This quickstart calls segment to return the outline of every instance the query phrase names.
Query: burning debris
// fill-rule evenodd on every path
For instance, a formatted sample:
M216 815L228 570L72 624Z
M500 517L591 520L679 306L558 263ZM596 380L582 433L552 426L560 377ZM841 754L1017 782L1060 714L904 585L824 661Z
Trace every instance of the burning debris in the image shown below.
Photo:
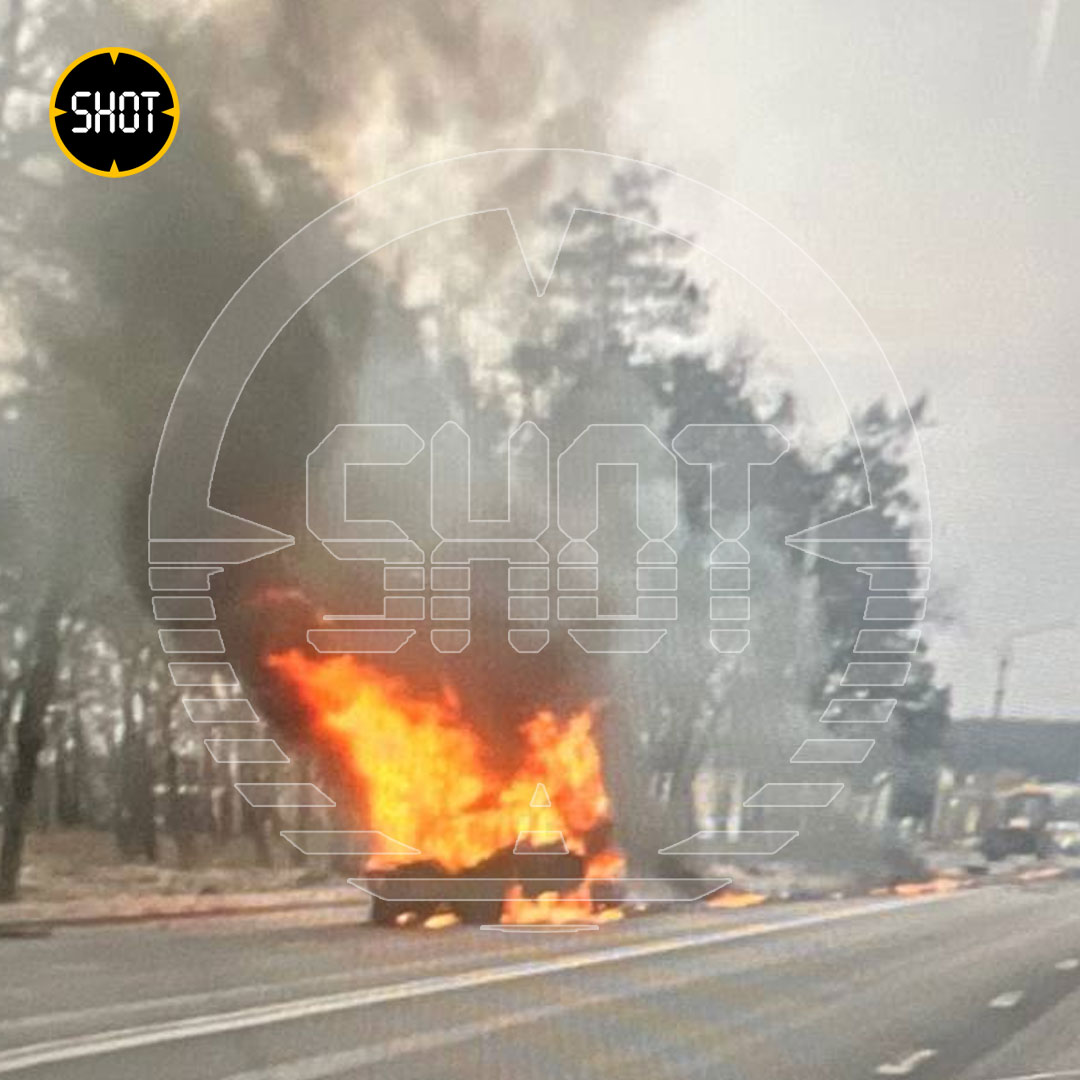
M386 674L349 656L313 659L293 650L272 655L267 664L299 698L309 716L313 734L340 761L355 784L365 824L413 850L370 855L365 869L375 895L374 918L397 923L406 914L428 926L452 924L441 916L452 913L464 921L527 924L578 922L596 918L601 909L617 899L615 881L623 871L623 857L611 846L611 810L590 711L583 708L562 720L549 710L538 711L519 726L515 760L502 762L465 718L459 697L450 689L427 695L414 691L403 676Z
M769 902L769 895L762 893L751 892L728 888L715 893L706 900L706 905L711 908L734 910L757 906Z

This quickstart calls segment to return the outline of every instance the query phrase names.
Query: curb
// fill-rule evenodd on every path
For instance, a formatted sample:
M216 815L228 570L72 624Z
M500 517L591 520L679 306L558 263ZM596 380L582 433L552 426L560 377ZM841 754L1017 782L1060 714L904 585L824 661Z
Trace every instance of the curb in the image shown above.
M28 938L46 936L55 928L88 927L118 925L215 917L274 914L308 910L354 907L366 914L367 904L361 899L342 897L341 899L303 900L259 905L241 906L222 905L193 909L160 910L125 913L77 914L18 918L0 922L0 938Z
M47 937L56 929L66 928L118 926L191 919L266 915L352 907L357 909L359 923L367 923L369 904L361 897L343 896L339 898L298 900L240 906L224 904L206 907L132 912L128 913L68 914L0 920L0 939L31 939ZM1006 874L987 876L972 876L957 880L956 889L967 889L991 886L1024 884L1078 876L1068 868L1056 866L1026 868ZM818 896L771 897L765 902L774 903L810 899L828 899L830 894ZM919 883L911 883L911 895L919 895ZM863 890L849 895L874 895L876 890ZM897 895L893 888L881 889L881 895Z

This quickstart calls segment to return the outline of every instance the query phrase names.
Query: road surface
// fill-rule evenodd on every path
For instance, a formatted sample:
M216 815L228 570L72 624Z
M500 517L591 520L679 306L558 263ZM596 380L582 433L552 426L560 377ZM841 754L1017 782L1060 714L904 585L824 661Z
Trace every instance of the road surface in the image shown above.
M926 900L867 900L771 906L734 913L699 909L625 921L578 934L506 934L490 930L401 931L353 925L338 913L191 920L135 927L65 930L45 939L0 941L0 1077L66 1080L452 1080L598 1078L617 1080L694 1077L703 1080L841 1080L905 1075L921 1080L1002 1080L1015 1077L1080 1078L1080 883L1062 881L997 886Z

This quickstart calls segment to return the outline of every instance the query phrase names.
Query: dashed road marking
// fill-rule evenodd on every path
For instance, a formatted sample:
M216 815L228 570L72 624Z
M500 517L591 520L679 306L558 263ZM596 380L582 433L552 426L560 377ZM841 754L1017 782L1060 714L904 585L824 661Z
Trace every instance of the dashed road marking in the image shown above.
M1068 958L1057 962L1054 966L1057 971L1071 971L1080 968L1080 959L1074 958Z
M1023 999L1024 995L1023 991L1011 991L1000 994L989 1002L989 1008L998 1009L1010 1009L1014 1007Z
M881 1064L875 1070L875 1074L881 1076L907 1076L912 1074L920 1065L936 1056L938 1051L928 1048L917 1051L898 1062Z

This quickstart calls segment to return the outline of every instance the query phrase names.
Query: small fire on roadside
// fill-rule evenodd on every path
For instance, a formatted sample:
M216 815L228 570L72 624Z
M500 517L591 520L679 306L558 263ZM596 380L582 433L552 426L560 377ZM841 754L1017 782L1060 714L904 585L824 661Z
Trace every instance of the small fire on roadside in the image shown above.
M500 922L518 924L572 923L614 916L614 909L600 912L601 902L623 870L622 855L598 838L609 833L611 810L590 711L583 708L564 718L542 709L521 724L517 757L509 768L494 761L480 734L468 724L459 697L449 688L436 695L416 693L403 677L384 673L349 656L311 658L293 649L269 657L268 666L292 688L309 712L315 736L330 746L361 793L366 815L364 826L418 850L415 855L387 854L369 857L368 873L390 873L411 863L435 864L447 875L462 875L501 854L557 848L581 867L579 878L555 891L530 888L527 879L507 881ZM456 919L427 919L427 926L449 925Z
M734 910L757 906L768 902L768 895L726 888L715 893L706 900L706 905L711 908L728 909Z

